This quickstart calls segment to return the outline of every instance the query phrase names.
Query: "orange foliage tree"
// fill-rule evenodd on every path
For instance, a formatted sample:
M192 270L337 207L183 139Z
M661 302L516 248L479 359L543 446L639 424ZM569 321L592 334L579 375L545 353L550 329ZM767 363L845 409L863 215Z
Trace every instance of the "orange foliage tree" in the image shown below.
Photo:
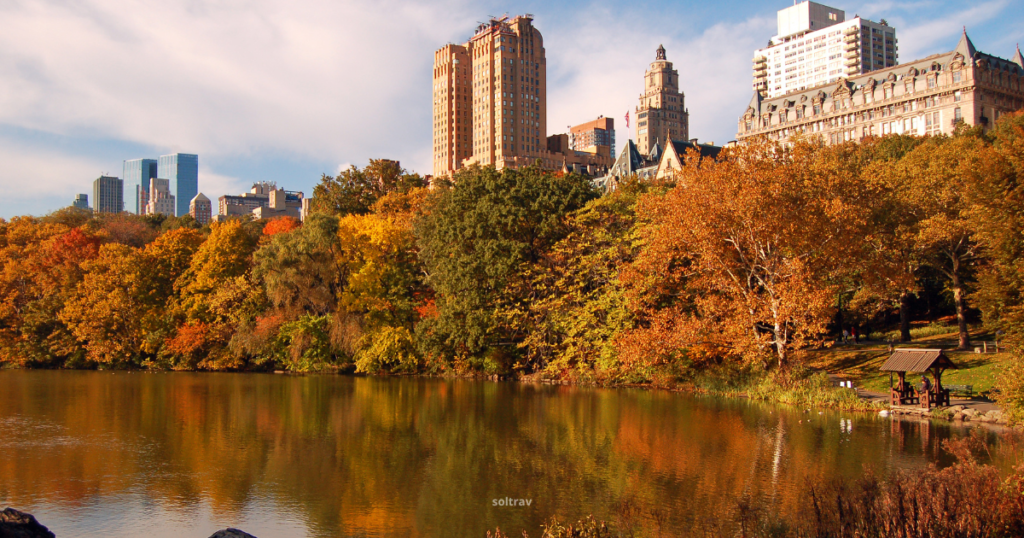
M301 225L298 220L294 218L285 216L271 219L263 226L263 235L268 237L280 233L286 233L296 229Z
M643 231L644 249L624 274L641 326L624 334L618 341L623 362L631 363L664 360L686 354L692 359L703 356L739 356L749 362L788 364L797 350L821 337L834 313L837 281L855 253L851 248L864 222L864 211L856 202L858 178L826 157L819 146L799 142L793 149L763 142L730 150L718 162L708 161L680 170L676 187L663 196L650 195L641 201L639 214L650 223Z

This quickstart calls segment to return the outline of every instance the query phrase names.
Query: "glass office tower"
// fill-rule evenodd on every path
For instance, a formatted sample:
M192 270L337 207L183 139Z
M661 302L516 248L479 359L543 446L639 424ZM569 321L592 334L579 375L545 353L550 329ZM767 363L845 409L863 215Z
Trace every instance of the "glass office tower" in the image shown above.
M170 190L175 197L175 216L180 216L188 214L190 201L198 194L198 155L178 153L169 155L160 156L158 160L157 177L169 180Z
M139 205L139 189L144 188L148 189L151 178L157 177L158 162L154 159L135 159L124 161L123 168L123 179L124 189L123 198L126 211L133 214L140 214L142 209Z

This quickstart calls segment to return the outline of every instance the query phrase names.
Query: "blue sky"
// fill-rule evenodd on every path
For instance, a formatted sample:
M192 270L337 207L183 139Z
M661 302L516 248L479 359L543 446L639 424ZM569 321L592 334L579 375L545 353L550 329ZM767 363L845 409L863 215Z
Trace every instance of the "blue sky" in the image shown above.
M246 190L253 181L267 180L309 194L322 173L333 174L348 164L364 166L369 158L394 158L413 171L430 174L431 74L433 51L447 42L464 42L488 16L531 13L544 37L548 66L548 134L602 115L615 117L619 146L628 136L622 117L637 104L645 70L661 43L678 70L690 113L692 138L723 143L735 137L736 121L751 96L751 54L775 34L776 12L793 1L540 2L360 0L337 1L195 0L0 0L0 188L0 217L48 212L69 204L76 193L91 193L91 181L103 173L121 176L122 160L178 152L200 155L200 189L212 198ZM1024 36L1024 4L1018 0L825 2L853 16L886 20L896 28L902 61L953 49L964 25L978 49L1008 59Z

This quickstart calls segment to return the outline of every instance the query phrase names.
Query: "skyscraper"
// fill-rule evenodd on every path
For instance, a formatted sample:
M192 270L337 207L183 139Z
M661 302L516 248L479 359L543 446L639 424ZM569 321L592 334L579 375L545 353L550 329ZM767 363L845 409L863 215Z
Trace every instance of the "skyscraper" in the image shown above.
M475 35L467 42L460 45L448 44L435 52L433 78L433 171L435 176L447 175L469 164L493 165L499 168L527 164L538 158L552 158L547 149L546 116L546 61L542 35L532 26L533 16L528 14L522 16L494 18L478 26Z
M754 52L753 89L769 98L834 82L841 78L851 77L896 65L898 60L895 29L883 19L878 23L856 17L846 22L844 11L810 1L806 1L778 11L778 34L771 39L768 46Z
M679 77L671 62L667 61L665 48L659 45L655 60L645 74L645 91L640 97L636 112L637 148L643 155L649 155L657 142L661 147L665 147L670 136L675 139L684 141L689 139L688 122L688 111L685 106L685 96L679 89Z
M169 180L170 193L175 196L176 202L174 216L181 216L189 213L189 203L198 193L198 155L178 153L169 155L160 156L158 160L157 177Z
M158 160L143 158L123 161L123 174L125 210L134 214L142 214L146 201L140 201L140 191L148 188L150 179L157 177Z
M94 211L104 213L120 213L124 209L123 198L123 181L119 178L107 176L101 176L93 181L93 195Z
M78 194L76 195L72 204L72 207L79 209L89 209L88 194L82 193L84 194Z

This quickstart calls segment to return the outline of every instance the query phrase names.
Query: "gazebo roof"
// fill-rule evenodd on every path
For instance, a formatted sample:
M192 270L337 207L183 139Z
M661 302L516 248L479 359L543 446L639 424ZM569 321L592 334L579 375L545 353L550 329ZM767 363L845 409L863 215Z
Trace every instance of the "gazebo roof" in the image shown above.
M933 367L948 368L958 368L940 349L896 349L881 367L881 371L908 372L925 372Z

